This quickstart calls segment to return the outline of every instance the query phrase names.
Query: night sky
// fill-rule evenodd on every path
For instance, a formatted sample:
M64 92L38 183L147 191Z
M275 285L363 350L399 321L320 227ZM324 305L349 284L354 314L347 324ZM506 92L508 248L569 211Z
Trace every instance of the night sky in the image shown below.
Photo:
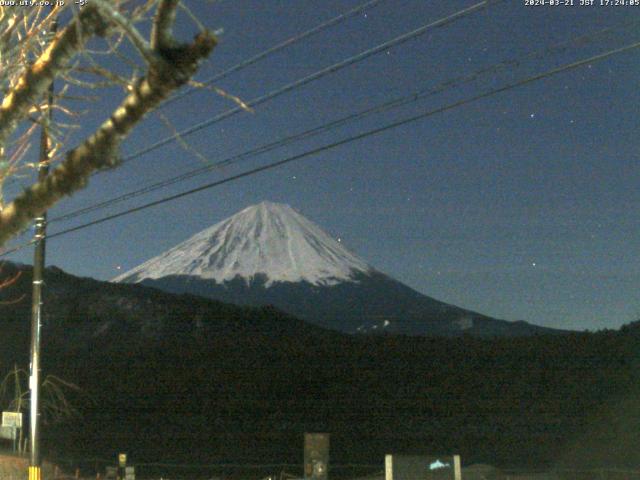
M283 166L49 241L46 261L77 275L108 279L145 261L241 209L264 200L288 203L375 267L429 296L495 317L567 329L616 328L640 317L640 167L639 163L640 47L324 152ZM225 177L427 111L433 110L548 70L640 41L640 6L579 6L525 6L525 0L502 1L449 25L438 28L257 106L253 113L242 112L185 138L188 150L176 142L126 163L118 170L94 176L86 189L49 212L55 217L225 158L387 101L464 77L503 61L520 59L403 107L375 115L109 208L48 226L52 233ZM378 5L215 83L218 88L248 101L390 39L473 5L475 1L383 0ZM355 7L365 0L195 0L187 2L200 21L212 29L224 29L217 49L195 78L203 81L249 57ZM208 90L200 90L160 109L172 127L155 113L124 143L125 157L158 140L235 107L232 101ZM89 110L68 143L69 148L99 124L121 96L120 89L106 89L98 102L77 108ZM187 16L179 18L178 34L186 40L197 30ZM31 264L31 248L7 258ZM9 198L27 178L7 189Z

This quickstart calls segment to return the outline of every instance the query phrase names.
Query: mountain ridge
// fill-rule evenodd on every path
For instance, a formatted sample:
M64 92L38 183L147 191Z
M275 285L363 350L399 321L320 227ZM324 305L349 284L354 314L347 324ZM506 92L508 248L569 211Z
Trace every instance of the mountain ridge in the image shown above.
M174 293L190 293L235 304L259 306L271 305L312 324L346 333L381 333L413 335L439 335L518 336L561 331L521 322L501 320L434 299L377 270L345 248L340 242L333 239L318 226L287 205L270 202L264 202L246 208L114 279L115 282L140 283Z
M470 335L483 337L500 336L523 336L541 334L563 334L567 331L533 325L523 321L510 321L497 319L466 309L448 304L424 295L381 273L377 272L367 276L356 276L353 282L345 282L331 286L318 287L304 282L292 283L275 283L266 288L264 278L256 277L248 285L242 278L219 284L208 280L185 276L169 276L154 280L143 280L140 284L176 294L193 294L233 304L249 306L272 305L294 316L315 325L349 334L394 334L420 336L449 336ZM387 295L394 301L386 301Z

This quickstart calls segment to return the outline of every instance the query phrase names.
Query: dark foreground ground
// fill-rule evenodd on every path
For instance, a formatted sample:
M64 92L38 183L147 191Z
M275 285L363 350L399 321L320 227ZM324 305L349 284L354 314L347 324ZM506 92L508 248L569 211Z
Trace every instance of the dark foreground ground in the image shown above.
M314 327L271 308L241 308L195 297L173 295L134 285L114 285L47 271L47 306L42 333L44 374L54 374L81 387L81 392L66 390L67 398L81 415L61 424L43 426L43 448L51 457L78 462L88 458L108 459L125 450L136 463L239 464L301 464L303 432L330 432L332 464L381 464L386 453L460 453L465 464L484 463L504 468L601 468L636 469L640 464L640 324L631 325L620 331L496 339L387 336L353 337ZM15 362L26 367L29 344L29 300L25 299L0 306L0 368L8 370ZM26 273L12 288L0 291L0 300L18 300L30 287Z

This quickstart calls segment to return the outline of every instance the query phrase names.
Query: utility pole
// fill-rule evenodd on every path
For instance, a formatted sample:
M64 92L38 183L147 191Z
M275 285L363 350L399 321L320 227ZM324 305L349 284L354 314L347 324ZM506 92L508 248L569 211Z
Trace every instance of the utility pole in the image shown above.
M32 290L31 343L30 382L30 434L29 438L30 448L30 458L28 472L28 480L41 480L40 426L40 408L39 404L40 394L40 333L42 321L42 303L43 277L45 261L46 231L47 214L44 212L35 219L35 232L34 237L35 243ZM43 180L48 176L51 147L51 142L49 134L49 128L52 118L52 109L54 93L53 79L48 90L45 102L45 110L42 120L40 140L40 154L38 166L38 182ZM58 21L54 20L51 26L51 35L55 35Z

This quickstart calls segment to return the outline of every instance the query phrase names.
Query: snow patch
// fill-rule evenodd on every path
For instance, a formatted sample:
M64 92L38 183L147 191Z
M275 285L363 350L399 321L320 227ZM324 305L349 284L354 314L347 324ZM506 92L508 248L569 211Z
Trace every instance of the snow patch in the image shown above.
M474 324L474 322L473 318L469 317L463 317L453 322L458 326L459 330L467 330L473 328Z
M239 276L249 283L256 275L265 275L267 288L275 282L297 282L306 281L314 285L332 285L353 280L357 273L369 274L373 270L368 264L350 252L327 234L318 226L287 205L269 202L263 202L247 208L238 213L195 235L186 241L131 270L114 278L114 282L139 282L145 279L155 279L172 275L188 275L223 283Z

